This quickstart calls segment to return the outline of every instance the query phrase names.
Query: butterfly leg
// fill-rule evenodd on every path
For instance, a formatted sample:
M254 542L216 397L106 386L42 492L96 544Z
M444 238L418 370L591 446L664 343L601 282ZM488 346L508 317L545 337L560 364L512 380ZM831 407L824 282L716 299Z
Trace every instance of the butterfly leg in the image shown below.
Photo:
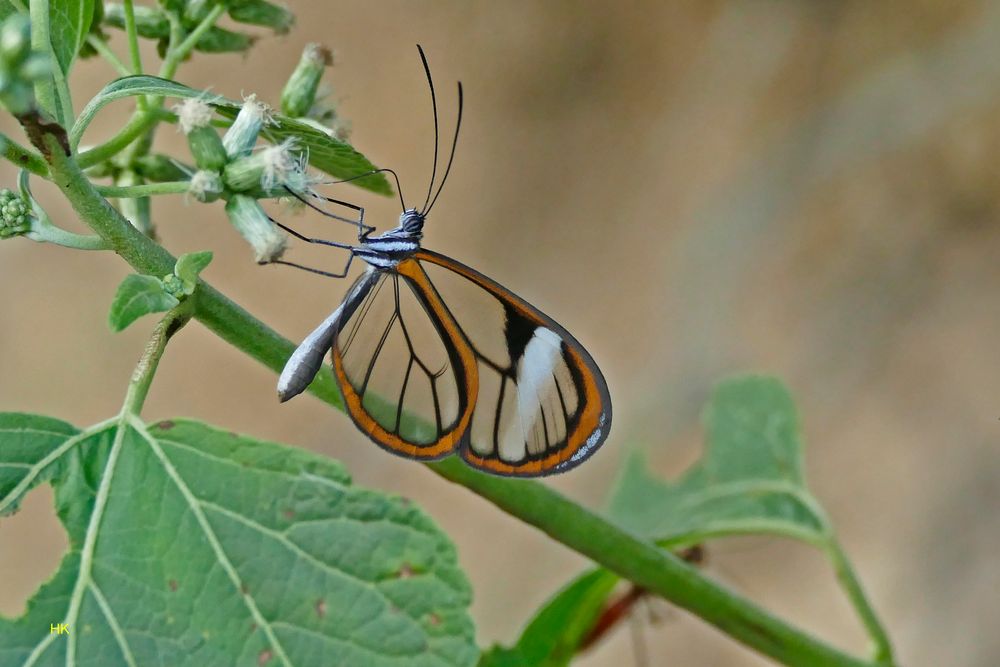
M328 277L339 278L346 277L354 257L353 249L352 245L308 237L285 225L273 218L269 218L274 224L295 237L303 241L310 243L330 246L339 248L351 250L346 263L341 273L336 273L305 266L300 264L283 260L273 260L263 263L283 264Z
M340 205L358 212L358 219L352 219L334 214L309 201L304 197L287 186L284 186L289 193L298 200L310 208L329 218L348 223L358 228L358 240L361 240L376 228L364 223L365 208L348 202L320 195L311 191L306 193L310 197Z
M327 277L336 278L343 278L347 276L354 257L354 253L351 253L341 273L330 272L306 266L296 263L283 260L272 260L266 263L285 265L289 266Z

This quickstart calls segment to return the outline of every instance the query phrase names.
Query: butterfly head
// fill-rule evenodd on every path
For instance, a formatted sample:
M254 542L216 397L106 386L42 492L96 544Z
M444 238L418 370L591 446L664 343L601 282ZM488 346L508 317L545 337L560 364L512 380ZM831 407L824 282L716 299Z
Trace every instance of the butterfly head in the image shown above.
M425 220L425 214L412 207L403 211L400 216L398 229L408 236L418 239L422 237L422 230Z

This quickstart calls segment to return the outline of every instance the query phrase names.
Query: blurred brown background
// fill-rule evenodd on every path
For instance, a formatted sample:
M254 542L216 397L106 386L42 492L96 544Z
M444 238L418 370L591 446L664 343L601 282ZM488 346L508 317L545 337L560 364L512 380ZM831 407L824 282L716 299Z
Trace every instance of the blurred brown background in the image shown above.
M628 447L646 446L658 471L675 475L699 455L698 411L712 384L730 372L754 370L780 375L791 385L803 414L808 441L807 469L906 665L998 665L1000 457L996 445L1000 413L1000 232L1000 5L988 2L883 1L575 2L310 2L290 1L300 26L286 37L265 37L249 56L200 56L180 69L179 80L232 97L253 91L274 103L305 42L317 40L336 49L338 63L328 76L357 146L379 165L397 168L412 199L426 186L433 144L429 102L414 43L425 45L439 87L445 133L453 124L455 79L466 83L466 115L454 173L427 226L427 245L473 265L533 301L577 334L603 366L615 400L615 430L595 460L551 484L591 506L600 506ZM183 415L318 451L345 461L358 483L414 497L453 536L476 593L474 608L480 643L511 640L532 611L587 563L420 466L387 455L363 439L346 418L307 396L279 406L271 373L193 324L172 345L145 410L150 419ZM113 414L151 321L114 336L104 321L112 293L129 268L109 254L76 252L17 239L0 245L0 407L36 411L86 425ZM258 268L217 205L186 204L180 196L157 199L153 214L163 241L175 253L210 248L217 254L206 278L290 338L299 339L337 304L346 285L282 268ZM860 653L865 639L819 554L784 540L743 540L711 546L709 568L715 575L832 641ZM54 570L65 544L46 490L38 490L18 516L0 525L0 613L16 614L33 588ZM767 663L696 620L672 611L651 625L642 613L642 642L652 665L759 665ZM633 664L633 640L625 628L578 662L588 666ZM77 110L114 74L104 62L82 62L72 83ZM382 228L396 223L397 202L344 189ZM96 144L128 116L129 106L119 102L95 125L85 141ZM161 149L187 154L180 134L165 126L158 139ZM46 197L48 212L67 227L79 227L57 197ZM14 173L4 164L1 182L12 187Z

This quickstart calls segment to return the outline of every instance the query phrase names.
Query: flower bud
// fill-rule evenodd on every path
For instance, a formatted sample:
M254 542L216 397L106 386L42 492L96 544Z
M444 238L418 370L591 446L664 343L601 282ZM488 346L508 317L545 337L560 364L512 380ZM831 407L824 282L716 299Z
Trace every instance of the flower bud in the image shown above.
M223 172L223 181L231 189L240 193L260 188L267 192L285 185L296 188L305 184L305 165L302 155L295 152L295 139L291 138L278 145L266 147L248 156L237 159L227 164Z
M164 291L179 300L181 300L188 295L185 290L184 284L180 278L172 273L161 278L161 282L163 286Z
M286 8L264 0L230 0L228 4L229 15L234 21L246 24L268 27L272 28L276 33L282 34L287 33L294 23L295 19L293 13Z
M218 171L222 169L228 159L225 149L217 131L210 124L214 111L208 103L201 99L187 99L173 108L177 114L181 130L186 134L191 152L198 167L205 170Z
M245 98L244 103L232 125L223 137L223 145L229 158L234 158L249 155L256 143L259 134L264 126L272 123L270 106L258 101L256 95L252 94Z
M251 197L241 194L236 194L230 198L226 205L226 210L231 222L254 250L255 260L260 264L268 263L280 258L286 247L286 235L269 218L257 201Z
M222 179L216 171L198 170L191 178L189 182L189 193L200 202L207 203L217 200L221 195L224 189Z
M307 115L315 103L317 90L325 68L332 64L332 54L327 48L315 43L310 43L305 48L298 64L284 87L281 98L281 108L284 113L293 117L302 117Z
M0 239L5 239L24 234L31 230L31 207L21 196L8 189L2 189L0 193Z

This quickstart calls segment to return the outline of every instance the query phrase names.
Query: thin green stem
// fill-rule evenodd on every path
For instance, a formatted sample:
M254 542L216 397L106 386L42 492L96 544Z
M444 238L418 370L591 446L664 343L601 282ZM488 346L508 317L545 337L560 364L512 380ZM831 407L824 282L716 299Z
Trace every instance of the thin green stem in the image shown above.
M886 631L870 603L856 574L850 562L833 533L824 549L833 566L837 578L862 622L873 643L873 657L876 663L883 665L892 665L894 659L890 640Z
M159 75L163 78L173 78L179 65L193 50L203 35L212 28L226 10L226 6L223 2L214 6L199 24L178 43L174 43L172 34L171 44L163 61Z
M102 195L106 197L133 198L169 194L187 193L189 189L189 181L170 181L127 186L109 185L95 185L95 189Z
M87 39L87 43L113 67L120 76L129 76L133 73L123 61L111 50L106 41L103 40L94 35L88 35Z
M134 13L133 0L124 0L125 30L127 36L132 67L132 73L138 75L143 73L143 70Z
M122 420L140 415L144 403L160 360L171 337L191 319L193 312L192 300L186 299L163 317L154 329L141 357L133 372L126 394L121 413Z
M558 541L624 577L697 614L741 642L787 665L818 667L870 667L874 664L849 656L785 622L711 580L654 545L640 539L537 482L497 478L480 473L453 458L429 465L433 471L453 482L462 485L521 520L540 529ZM79 216L137 270L156 276L171 272L175 259L163 248L137 231L100 196L71 158L60 151L54 138L47 138L52 176ZM195 317L226 340L275 371L281 368L294 346L202 281L195 295ZM315 394L335 406L340 406L339 393L329 371L324 369L310 387Z
M0 134L0 141L3 145L4 157L15 165L41 177L48 178L48 166L40 155L22 146L5 135Z
M117 134L105 142L82 153L78 157L78 163L80 167L85 168L102 162L116 155L149 130L159 121L157 115L144 111L137 111Z

